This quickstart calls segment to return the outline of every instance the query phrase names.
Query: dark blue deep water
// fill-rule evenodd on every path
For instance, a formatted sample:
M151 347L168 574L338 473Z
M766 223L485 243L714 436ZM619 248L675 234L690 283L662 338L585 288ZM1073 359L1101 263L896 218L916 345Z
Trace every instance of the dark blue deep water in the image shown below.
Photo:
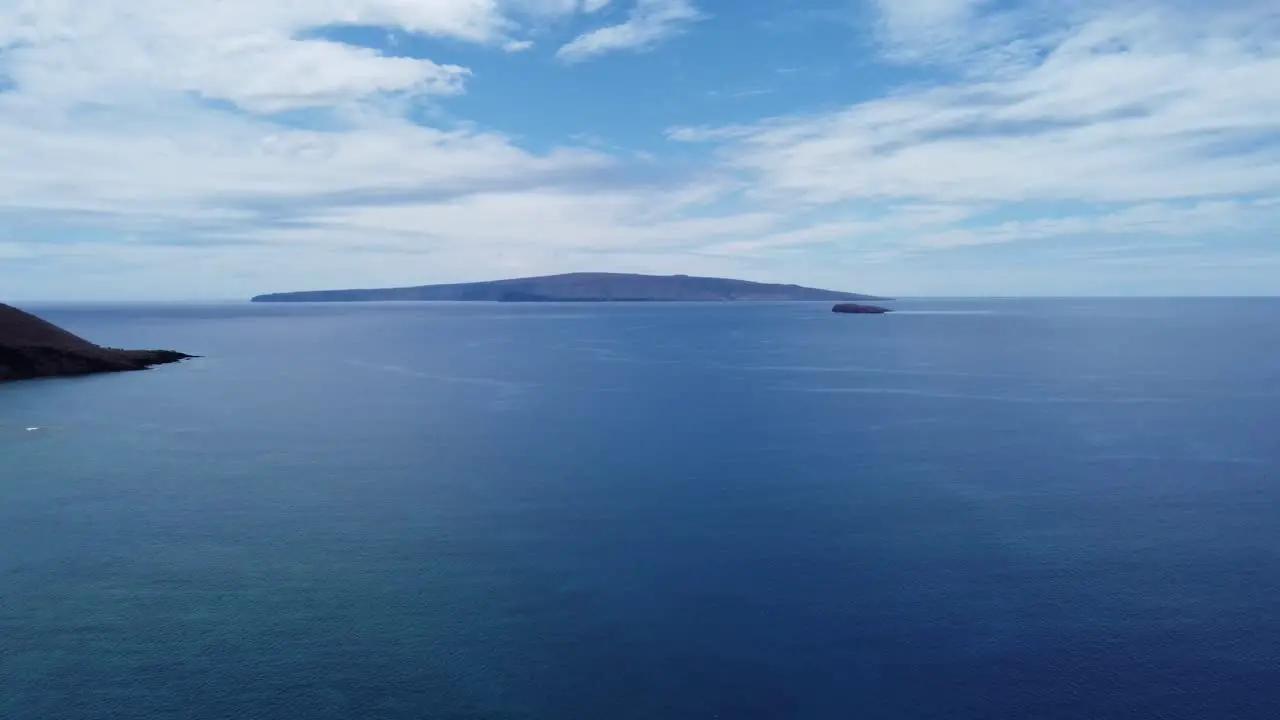
M902 313L881 317L833 316L826 305L647 305L63 306L32 309L105 345L174 348L207 357L145 373L0 385L0 718L7 720L205 719L540 720L822 719L1271 720L1280 716L1280 301L1272 300L904 301Z

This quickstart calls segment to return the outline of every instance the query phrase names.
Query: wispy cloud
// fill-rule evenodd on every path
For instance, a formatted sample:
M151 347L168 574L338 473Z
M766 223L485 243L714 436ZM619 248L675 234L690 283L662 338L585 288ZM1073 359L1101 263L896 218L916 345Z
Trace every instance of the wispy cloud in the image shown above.
M1190 218L1171 203L1190 202L1202 213L1220 200L1280 196L1280 83L1280 36L1270 4L1236 2L1221 10L1128 5L1102 10L1041 36L1022 36L1008 44L1037 44L1045 49L1034 62L1011 50L1002 61L948 82L908 90L827 113L780 117L747 125L673 128L667 135L675 141L716 143L723 163L736 171L760 201L789 202L813 208L871 201L889 206L923 203L978 204L1018 212L1025 220L1009 221L994 213L990 226L946 228L910 239L916 245L938 247L1107 232L1118 218L1141 212L1157 215L1142 230L1158 235L1184 233ZM982 2L919 1L886 10L889 38L921 48L937 47L936 31L959 38L983 23ZM1195 225L1201 232L1230 228L1229 218L1246 205L1228 203L1219 218L1199 214ZM900 18L909 4L923 15Z
M738 90L712 90L708 92L708 97L714 98L743 99L771 95L777 91L773 88L763 87Z
M978 48L1009 39L1013 32L1012 14L987 11L995 4L994 0L873 0L878 17L880 41L888 56L899 61L915 62L951 59L967 54Z
M460 92L469 72L464 68L420 59L385 56L374 51L307 35L308 31L334 24L386 25L408 31L481 43L500 43L510 25L490 0L435 0L425 3L406 3L389 0L338 0L322 3L259 3L248 0L194 0L177 11L162 0L138 0L129 4L80 1L29 4L26 12L0 14L0 48L6 48L1 63L18 92L31 101L48 106L99 102L114 105L175 93L228 102L251 112L269 112L337 104L383 93L452 94Z
M683 32L688 25L703 18L703 14L697 9L692 0L638 0L626 22L596 29L579 36L560 48L556 56L567 62L578 62L612 52L649 50L664 40Z

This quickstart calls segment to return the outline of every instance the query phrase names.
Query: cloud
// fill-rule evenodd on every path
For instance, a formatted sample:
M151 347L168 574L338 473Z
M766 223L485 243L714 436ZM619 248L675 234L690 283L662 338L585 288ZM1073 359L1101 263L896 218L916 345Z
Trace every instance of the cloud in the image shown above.
M934 227L917 237L917 248L951 248L1057 238L1084 237L1093 239L1123 236L1135 236L1149 238L1176 238L1199 237L1212 233L1260 231L1274 225L1280 214L1255 203L1236 201L1208 201L1184 205L1169 203L1149 203L1125 207L1114 211L1095 214L1025 220L1006 220L976 228L954 227ZM1167 241L1147 245L1150 251L1170 247Z
M747 212L726 216L676 218L662 208L664 189L638 190L631 188L587 194L573 189L547 189L473 193L448 203L354 206L323 211L323 223L289 230L269 230L263 236L279 239L283 233L308 244L328 238L399 235L414 238L419 249L447 252L461 247L476 255L504 251L533 256L564 252L640 251L674 250L768 230L786 218L773 212Z
M500 133L470 129L444 130L409 121L399 100L464 92L468 69L424 59L384 56L373 50L315 37L314 30L353 22L448 37L514 51L527 45L506 36L513 24L491 0L333 0L304 3L257 3L244 0L207 0L184 4L183 12L165 11L159 0L139 0L131 4L82 2L28 4L26 13L0 13L0 72L14 80L14 91L0 93L0 140L7 172L0 178L0 215L8 228L0 242L18 242L14 228L23 227L23 238L59 238L64 246L133 245L138 253L156 238L223 244L239 236L285 243L308 232L336 241L337 233L312 232L345 207L422 205L421 218L438 218L450 202L479 213L469 221L498 233L492 208L461 200L472 194L505 193L512 199L574 193L589 207L596 193L629 186L637 199L649 191L642 166L631 181L625 162L600 152L560 146L533 154ZM277 113L308 112L304 122L279 122ZM369 236L346 235L348 247L370 241ZM607 228L581 229L585 237L607 233ZM508 230L520 222L499 213ZM620 217L596 215L604 222L621 222Z
M962 76L822 113L779 117L744 125L673 128L667 136L676 141L713 143L724 165L736 171L757 200L815 207L871 202L890 207L923 203L981 204L1031 217L1032 224L993 225L980 232L956 228L949 237L935 235L931 245L962 244L985 231L996 237L1037 237L1046 231L1033 217L1040 212L1055 234L1098 230L1089 217L1134 204L1188 202L1280 195L1280 83L1280 39L1269 4L1240 2L1215 11L1129 4L1102 10L1048 34L1017 40L1045 48L1034 62L1011 50L1000 63L963 68ZM937 27L956 37L983 21L980 2L909 2L924 14L907 33L895 9L886 20L890 39L916 38L928 46ZM1176 225L1164 224L1151 232L1176 233Z
M374 51L308 36L309 32L332 25L361 24L396 27L403 30L482 43L499 43L510 24L493 0L430 0L414 3L385 0L331 0L327 2L258 3L247 0L192 0L178 11L161 0L108 3L75 0L55 3L29 3L25 13L5 13L0 22L0 47L8 47L0 61L11 82L29 100L46 104L122 103L170 93L186 93L209 100L228 102L250 112L272 112L336 104L387 93L422 95L460 93L468 70L423 59L384 56Z
M923 59L944 51L953 51L958 47L967 47L978 43L980 38L991 38L995 33L990 25L974 23L974 19L985 5L990 4L991 0L875 0L875 8L878 13L882 40L891 54L903 59Z
M560 48L556 56L567 62L578 62L611 52L624 51L642 51L650 49L662 41L684 32L688 25L704 17L691 0L638 0L627 20L620 24L599 28L579 36ZM588 1L588 7L602 4Z
M1193 4L1077 6L1075 14L1044 17L1035 5L1018 15L1005 4L958 2L886 3L879 30L888 58L943 68L930 82L903 87L885 96L817 113L776 117L743 124L670 128L666 137L675 142L708 144L757 207L790 206L792 222L777 230L713 245L700 252L731 257L780 258L797 251L864 265L911 260L917 265L933 254L955 259L963 249L1027 243L1080 246L1082 262L1112 263L1116 259L1087 252L1108 238L1131 238L1134 248L1122 261L1132 268L1167 255L1178 242L1226 255L1238 248L1268 244L1280 215L1280 87L1266 79L1280 74L1280 19L1267 4L1239 0L1209 8ZM993 27L983 25L993 12L1003 13Z

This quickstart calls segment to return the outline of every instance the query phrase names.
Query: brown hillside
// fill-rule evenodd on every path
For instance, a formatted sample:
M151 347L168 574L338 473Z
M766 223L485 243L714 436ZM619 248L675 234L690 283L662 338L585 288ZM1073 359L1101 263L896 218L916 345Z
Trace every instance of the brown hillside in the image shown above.
M191 356L171 351L120 350L101 347L35 316L8 305L0 304L0 382L36 378L140 370L159 364L179 361Z

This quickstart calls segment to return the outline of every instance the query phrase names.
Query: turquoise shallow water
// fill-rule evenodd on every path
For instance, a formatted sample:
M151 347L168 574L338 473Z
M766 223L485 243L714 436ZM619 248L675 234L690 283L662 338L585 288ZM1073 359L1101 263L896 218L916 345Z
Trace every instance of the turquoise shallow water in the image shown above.
M832 317L825 305L683 305L57 306L33 309L72 330L116 347L170 347L206 357L147 373L0 385L0 717L14 720L136 718L522 718L1280 718L1280 653L1274 640L1280 568L1280 300L904 301L901 313L883 317Z

